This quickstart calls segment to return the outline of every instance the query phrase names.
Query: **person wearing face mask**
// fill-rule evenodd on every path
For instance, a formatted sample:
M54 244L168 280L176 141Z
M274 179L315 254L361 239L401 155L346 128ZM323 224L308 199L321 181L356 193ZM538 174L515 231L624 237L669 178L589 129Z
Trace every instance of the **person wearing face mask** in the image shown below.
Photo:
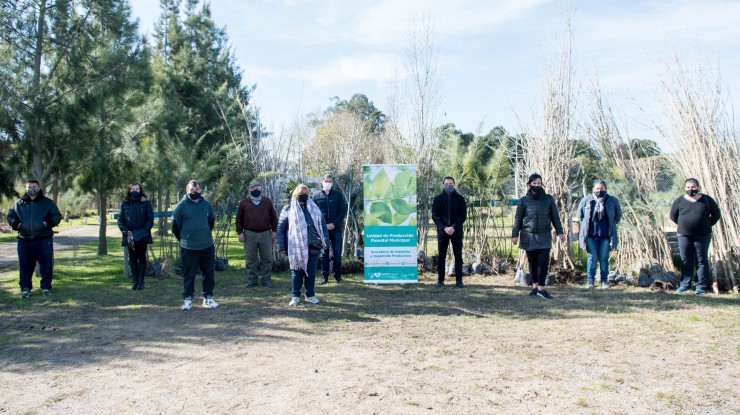
M552 247L552 227L554 227L559 239L565 242L565 237L555 200L552 196L546 193L542 186L542 178L539 174L535 173L529 176L527 183L529 189L526 195L519 200L516 211L512 233L512 242L515 246L519 242L519 249L526 251L533 287L529 296L537 296L551 301L552 297L544 288L549 265L550 252Z
M685 195L676 199L673 204L670 213L670 219L677 224L677 230L681 263L681 279L678 292L685 292L691 288L694 273L695 263L697 268L696 294L704 294L711 280L710 267L708 259L708 252L711 242L712 228L720 219L721 215L719 207L713 198L701 193L701 186L696 178L688 178L684 182Z
M17 247L19 262L19 282L22 299L31 296L32 284L32 278L37 262L40 268L42 295L47 296L51 295L53 275L53 228L60 223L62 215L54 201L44 196L38 181L31 178L26 184L26 192L20 199L15 202L8 212L7 220L12 229L18 232L17 241Z
M333 185L333 177L330 173L323 176L322 189L315 193L312 198L321 211L324 220L327 225L329 236L330 247L333 255L332 267L335 279L337 283L342 283L342 271L341 266L343 242L343 224L348 212L347 204L342 193L332 189ZM322 279L319 284L323 285L328 283L330 260L329 255L330 251L328 246L322 253L321 259L322 273Z
M118 226L122 233L122 244L127 250L132 281L131 290L144 290L144 281L147 265L147 248L152 242L151 230L153 226L154 219L153 208L144 191L143 185L137 181L128 184L126 195L121 205L118 220Z
M271 200L262 194L262 186L258 181L253 181L248 185L249 197L241 201L238 208L236 218L236 231L240 242L244 244L246 277L246 288L256 287L259 279L263 287L271 288L271 273L273 265L273 241L276 237L277 225L277 215Z
M454 269L457 288L463 288L462 273L463 224L466 219L466 212L467 206L464 197L455 190L455 179L447 175L443 181L443 191L434 198L432 206L432 218L437 228L438 250L438 280L435 286L439 288L444 287L445 271L445 265L449 244L452 244L454 259Z
M216 308L219 304L213 299L213 291L215 284L215 249L212 234L215 222L214 214L211 203L201 195L201 184L196 180L190 180L186 187L186 193L174 209L173 215L172 232L180 243L184 291L182 310L186 311L192 309L194 286L196 272L200 269L203 276L202 291L204 308Z
M327 247L329 236L327 226L319 208L309 196L308 186L300 184L292 191L291 201L282 209L278 223L277 238L278 251L288 256L292 275L292 296L289 306L297 306L300 302L301 289L305 284L305 301L314 304L320 303L315 294L315 276L317 269L319 253Z
M607 188L605 180L595 180L593 184L593 193L585 196L580 202L577 215L581 225L579 236L579 246L587 250L587 288L594 288L596 272L596 263L599 262L601 288L609 288L608 277L609 272L608 267L609 255L611 250L617 250L618 246L617 224L621 221L622 213L621 206L617 198L607 193Z

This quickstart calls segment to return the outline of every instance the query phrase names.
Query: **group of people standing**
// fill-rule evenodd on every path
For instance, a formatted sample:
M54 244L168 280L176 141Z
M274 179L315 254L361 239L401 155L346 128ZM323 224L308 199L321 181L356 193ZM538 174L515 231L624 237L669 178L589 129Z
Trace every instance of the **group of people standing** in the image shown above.
M336 283L342 283L342 232L348 206L342 194L332 189L333 177L328 174L323 177L322 188L310 198L308 186L299 183L278 216L271 200L262 194L262 185L255 180L249 184L249 196L240 202L235 223L239 241L244 244L246 272L246 288L272 287L273 241L279 252L287 256L291 268L292 285L290 306L297 306L305 289L305 302L316 304L315 282L319 259L321 259L322 278L319 284L328 284L331 268ZM200 181L190 180L186 186L186 192L173 211L172 232L180 243L184 291L182 310L192 309L196 273L200 270L203 276L202 286L203 308L216 308L219 304L213 299L215 263L215 249L212 235L215 219L212 204L202 196ZM37 180L27 180L25 193L8 211L8 224L18 233L19 281L22 298L30 297L32 288L32 275L38 263L41 276L41 289L44 296L51 296L53 273L53 229L61 222L61 214L54 201L44 196ZM545 289L554 231L561 242L566 240L555 200L543 187L542 177L536 173L529 176L527 193L518 202L512 230L512 243L525 251L532 280L531 294L551 301L552 297ZM690 178L684 182L685 195L676 199L670 211L670 219L676 223L682 264L679 292L691 290L695 267L698 268L695 294L704 294L711 280L708 257L712 228L721 218L720 209L712 198L702 193L698 179ZM580 222L579 245L587 251L587 288L594 288L598 264L601 288L609 288L609 253L619 248L617 226L623 217L619 199L608 193L606 181L596 179L591 193L581 199L576 219ZM122 245L127 249L133 290L143 290L147 266L147 248L152 243L153 209L141 183L133 182L128 185L118 218L118 225L122 235ZM443 191L433 200L432 217L437 229L438 249L438 289L444 286L448 247L453 246L455 287L464 288L462 277L463 225L466 219L467 203L462 195L455 190L455 179L448 176L443 179Z

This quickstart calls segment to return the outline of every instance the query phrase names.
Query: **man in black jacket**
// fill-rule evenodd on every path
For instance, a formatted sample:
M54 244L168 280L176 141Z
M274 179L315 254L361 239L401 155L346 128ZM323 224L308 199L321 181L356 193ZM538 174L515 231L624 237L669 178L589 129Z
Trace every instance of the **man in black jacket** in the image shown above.
M26 194L14 203L8 213L8 223L14 230L18 231L19 281L22 299L31 296L32 282L32 276L37 263L40 265L42 295L47 296L51 295L53 272L53 228L61 222L61 214L54 201L44 196L37 180L31 179L26 182Z
M342 283L342 275L341 265L343 242L343 223L347 214L348 208L344 196L339 192L332 189L333 183L333 176L327 173L322 180L322 190L315 193L312 197L313 201L317 204L321 212L327 225L329 236L330 245L333 255L332 265L335 279L337 283ZM322 273L322 280L318 283L323 285L328 283L329 269L329 246L322 253L321 261Z
M434 198L432 209L432 217L438 232L438 281L435 287L440 288L444 285L445 271L445 264L449 243L452 242L456 283L457 288L463 288L462 275L462 263L463 231L462 226L466 218L466 202L463 196L455 191L455 180L448 176L443 180L444 191Z

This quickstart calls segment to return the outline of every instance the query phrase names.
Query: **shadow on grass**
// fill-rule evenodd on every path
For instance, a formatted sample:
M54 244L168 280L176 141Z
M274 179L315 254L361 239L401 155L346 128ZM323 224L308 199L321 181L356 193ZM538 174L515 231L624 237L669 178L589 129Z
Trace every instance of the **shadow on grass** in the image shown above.
M95 256L95 246L81 246L75 257L67 255L57 259L53 295L49 298L42 297L37 290L30 299L18 298L17 272L0 273L0 363L5 371L43 370L47 365L76 367L101 364L114 359L135 356L146 347L146 359L162 359L181 344L205 345L224 341L248 345L263 342L295 342L296 334L320 335L350 324L374 324L394 318L422 319L428 317L458 316L479 319L504 319L526 321L603 318L605 313L621 317L637 314L669 312L706 306L721 307L738 307L737 296L703 297L618 288L605 291L590 291L574 286L553 287L554 302L530 296L528 287L508 285L508 277L474 277L467 279L466 288L434 288L435 276L423 275L419 285L401 286L363 285L361 275L345 276L345 283L316 287L322 304L287 307L290 296L290 274L284 273L274 274L272 289L258 288L245 290L243 269L233 268L229 271L217 273L215 295L221 306L214 310L200 308L200 303L190 312L180 311L182 280L178 278L148 279L145 291L130 291L130 282L122 278L122 252L102 257ZM243 258L230 257L230 264L238 264ZM196 281L196 294L199 288L199 277Z

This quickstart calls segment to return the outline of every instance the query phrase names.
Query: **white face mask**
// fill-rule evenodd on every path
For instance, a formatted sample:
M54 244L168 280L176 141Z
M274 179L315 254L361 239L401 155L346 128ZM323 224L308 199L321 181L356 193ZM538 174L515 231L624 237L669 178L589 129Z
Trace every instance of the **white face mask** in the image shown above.
M332 189L333 183L325 182L323 184L323 189L324 191L328 191Z

